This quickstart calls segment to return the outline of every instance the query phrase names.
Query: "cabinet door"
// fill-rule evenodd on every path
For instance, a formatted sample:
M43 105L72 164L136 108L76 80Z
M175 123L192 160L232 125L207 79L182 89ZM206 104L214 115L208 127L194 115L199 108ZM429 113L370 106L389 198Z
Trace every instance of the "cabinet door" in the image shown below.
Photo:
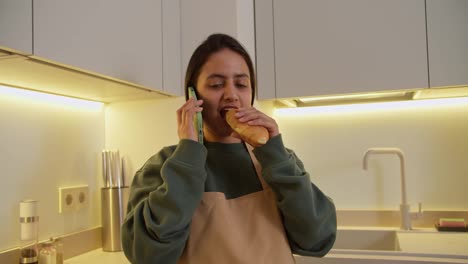
M428 42L429 65L430 87L457 85L468 85L468 1L464 0L427 0L427 20Z
M183 73L185 78L185 71L191 56L196 47L211 34L216 32L228 34L235 36L236 28L235 20L236 14L235 1L223 0L205 0L199 1L181 0L181 26L182 39L181 48ZM230 10L234 12L229 12Z
M53 0L34 1L34 55L65 64L141 85L155 89L162 89L162 44L161 21L161 0L128 1L124 0L102 0L98 1L90 0L71 1Z
M163 86L165 92L174 95L179 96L183 94L182 84L181 63L181 53L180 49L181 41L180 0L162 0L162 19L162 39L163 43L162 45L163 53L162 51L163 75Z
M32 0L0 0L0 46L16 50L28 54L32 54Z
M197 46L203 42L208 36L214 33L224 33L236 38L246 48L253 61L255 58L255 44L253 0L203 0L199 1L187 0L181 0L181 37L182 71L185 79L185 71L191 56Z
M275 65L274 72L270 78L275 78L276 97L314 96L318 95L351 93L428 87L427 59L424 0L356 0L352 1L342 0L299 0L291 1L273 0L273 36Z

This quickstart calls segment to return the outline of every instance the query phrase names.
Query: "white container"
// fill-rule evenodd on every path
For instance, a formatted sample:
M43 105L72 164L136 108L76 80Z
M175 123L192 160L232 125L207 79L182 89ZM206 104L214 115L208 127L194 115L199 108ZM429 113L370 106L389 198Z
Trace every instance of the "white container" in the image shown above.
M20 225L20 255L19 264L34 264L38 263L38 226L39 222L38 209L38 202L35 200L25 200L20 202L20 213L19 217Z

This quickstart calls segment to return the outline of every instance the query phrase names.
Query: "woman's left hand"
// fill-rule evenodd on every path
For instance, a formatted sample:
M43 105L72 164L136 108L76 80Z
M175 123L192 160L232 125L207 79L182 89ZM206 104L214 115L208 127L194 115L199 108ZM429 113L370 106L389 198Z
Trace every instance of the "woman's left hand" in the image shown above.
M279 135L279 129L278 125L274 119L268 116L262 112L253 107L246 108L241 108L237 110L236 116L239 122L246 123L249 125L262 126L266 128L269 133L269 137L271 138L275 136Z

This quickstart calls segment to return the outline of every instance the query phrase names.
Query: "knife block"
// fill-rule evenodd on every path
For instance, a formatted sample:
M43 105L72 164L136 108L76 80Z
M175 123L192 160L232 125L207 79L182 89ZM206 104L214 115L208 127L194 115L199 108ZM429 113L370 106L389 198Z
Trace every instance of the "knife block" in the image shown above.
M101 188L101 203L102 239L102 247L103 251L111 252L122 251L121 234L121 227L125 217L129 194L129 187L109 187L107 188Z

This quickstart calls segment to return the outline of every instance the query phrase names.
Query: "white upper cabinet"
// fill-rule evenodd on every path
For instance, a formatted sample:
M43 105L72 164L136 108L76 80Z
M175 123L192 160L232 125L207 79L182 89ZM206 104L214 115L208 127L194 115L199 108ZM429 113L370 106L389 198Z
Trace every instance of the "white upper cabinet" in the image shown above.
M468 85L468 1L464 0L427 0L427 23L428 43L430 87L461 85Z
M32 54L32 29L32 0L0 0L0 47L8 48L27 54Z
M165 92L174 95L178 96L182 94L181 65L181 58L180 43L181 39L180 28L180 0L162 0L162 44L162 56L163 78L163 87Z
M34 1L34 55L52 61L134 83L149 88L157 90L163 90L162 35L162 5L161 0L130 1L122 0L103 0L97 1L89 0L73 1L51 0Z
M182 60L181 71L182 79L184 81L186 68L192 54L197 46L211 34L216 33L224 33L232 36L239 40L249 53L253 60L255 60L254 9L253 0L203 0L199 1L187 0L180 0L181 6L181 52Z
M291 1L277 0L256 0L256 30L259 95L260 99L351 93L428 87L428 76L425 21L425 0L408 0L300 0Z
M145 91L149 89L172 95L184 95L183 80L188 62L195 48L211 33L225 33L237 38L246 48L254 60L255 58L254 5L252 0L146 0L134 2L122 0L78 1L44 0L37 1L27 0L1 0L0 5L0 47L18 51L28 56L23 61L32 61L49 65L47 71L54 69L65 69L91 75L95 78L114 81L120 85L125 84ZM95 99L114 100L115 96L111 90L104 87L104 91L97 97L85 97ZM69 92L65 91L57 93L76 96L75 91ZM32 81L22 87L37 89L37 85L30 87ZM22 65L15 65L16 69L23 69ZM60 85L52 80L48 84ZM122 99L124 91L117 96Z

